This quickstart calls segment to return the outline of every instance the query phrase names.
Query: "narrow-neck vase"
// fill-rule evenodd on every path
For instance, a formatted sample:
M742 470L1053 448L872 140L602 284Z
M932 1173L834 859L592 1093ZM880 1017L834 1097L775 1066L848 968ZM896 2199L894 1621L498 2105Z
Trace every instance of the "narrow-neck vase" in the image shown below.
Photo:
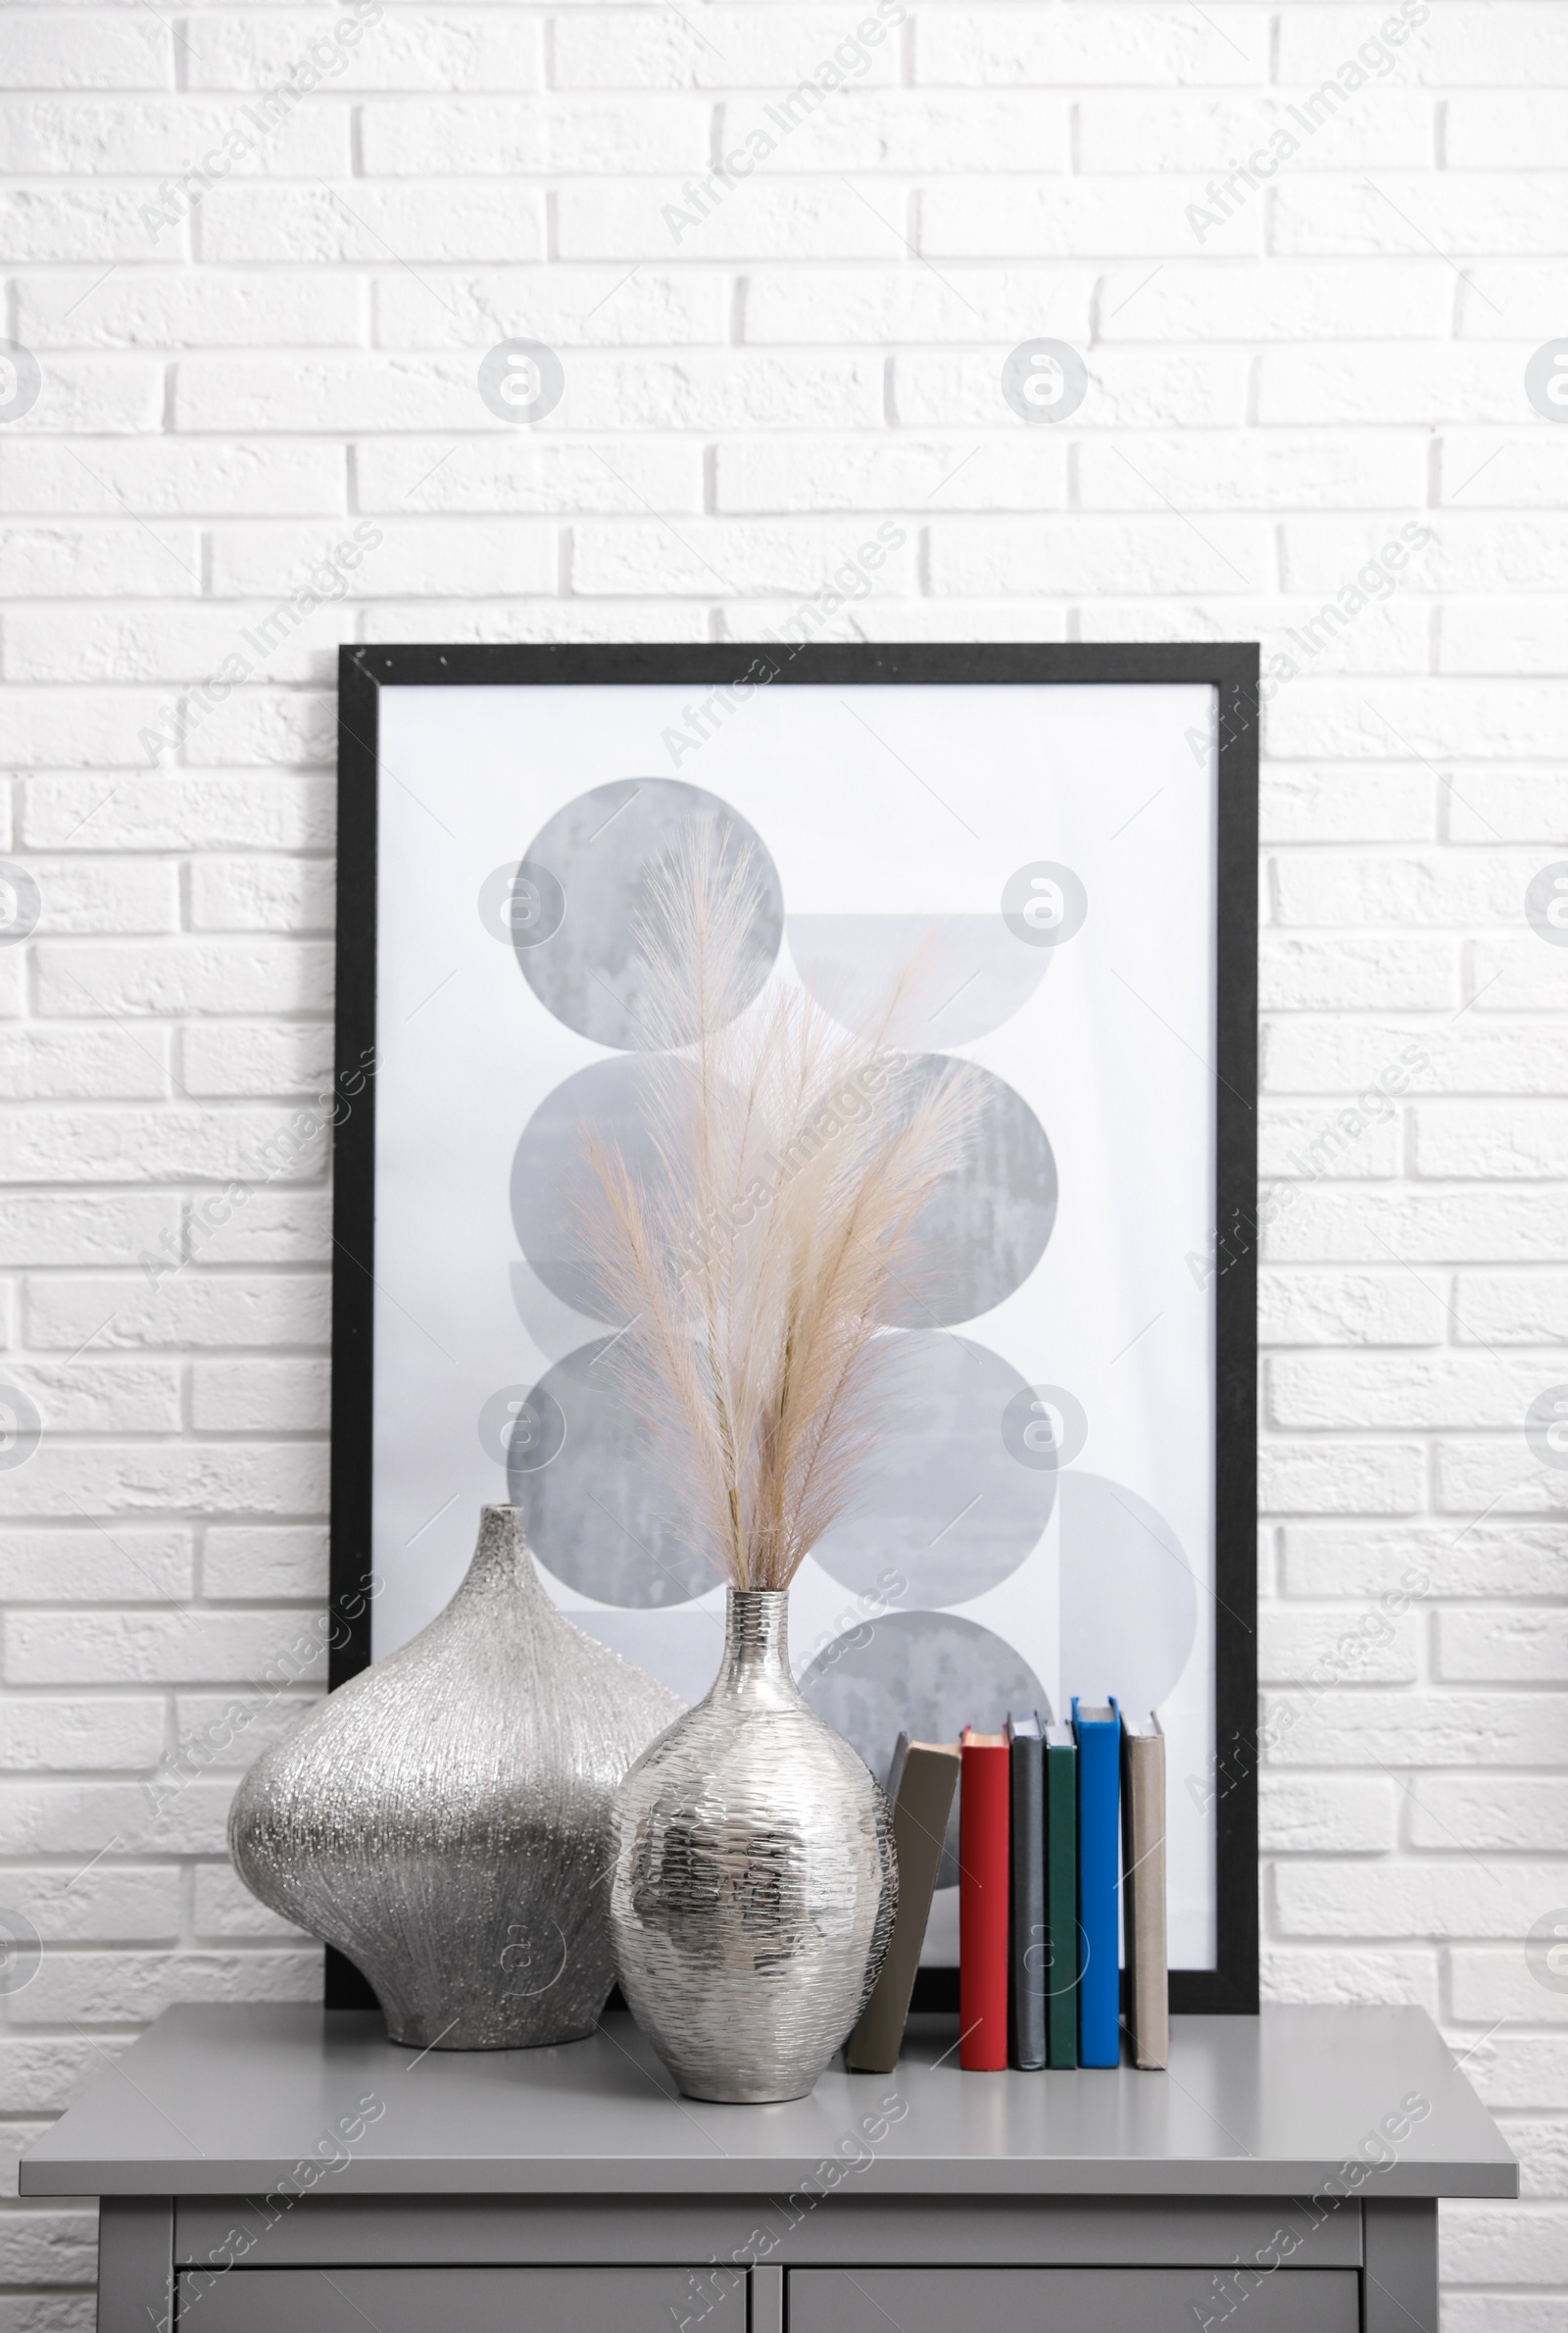
M791 1677L787 1640L788 1592L730 1590L720 1671L705 1700L675 1722L632 1767L614 1798L615 1857L610 1914L617 1972L629 2006L684 2094L698 2099L757 2104L805 2096L851 2030L881 1965L892 1930L898 1886L891 1821L884 1793L853 1748L808 1707Z

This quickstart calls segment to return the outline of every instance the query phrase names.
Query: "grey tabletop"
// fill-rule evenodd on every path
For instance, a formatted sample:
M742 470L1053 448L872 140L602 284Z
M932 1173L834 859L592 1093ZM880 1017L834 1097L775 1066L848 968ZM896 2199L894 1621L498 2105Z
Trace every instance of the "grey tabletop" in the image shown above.
M378 2015L261 2005L172 2008L37 2143L20 2167L23 2196L265 2194L311 2158L336 2165L320 2182L331 2195L784 2194L808 2182L867 2195L1226 2196L1307 2195L1329 2180L1385 2197L1513 2197L1517 2164L1424 2011L1409 2008L1276 2007L1255 2017L1175 2017L1168 2073L1105 2070L978 2074L959 2071L952 2021L915 2019L895 2075L850 2075L837 2060L806 2101L768 2107L712 2106L682 2100L629 2018L610 2017L588 2041L514 2053L416 2053L389 2044Z

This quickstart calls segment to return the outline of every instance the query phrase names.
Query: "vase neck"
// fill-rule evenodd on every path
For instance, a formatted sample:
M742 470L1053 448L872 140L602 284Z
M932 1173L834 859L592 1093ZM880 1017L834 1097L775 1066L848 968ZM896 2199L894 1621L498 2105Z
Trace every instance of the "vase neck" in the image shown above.
M713 1695L774 1696L794 1702L798 1697L788 1662L788 1591L740 1590L732 1586L728 1589L724 1653Z
M529 1606L544 1597L526 1536L521 1510L510 1505L487 1505L482 1508L476 1548L464 1583L465 1590L480 1593L504 1592Z

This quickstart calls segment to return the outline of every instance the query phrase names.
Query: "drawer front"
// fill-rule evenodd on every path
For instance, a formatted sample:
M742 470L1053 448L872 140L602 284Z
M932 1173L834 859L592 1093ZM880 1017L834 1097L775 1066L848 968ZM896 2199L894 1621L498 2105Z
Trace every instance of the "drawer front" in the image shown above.
M199 2271L180 2274L181 2321L193 2333L671 2333L685 2320L703 2333L746 2333L746 2285L743 2273L717 2274L706 2264L700 2267L529 2268L350 2268L279 2270L234 2268L211 2278Z
M791 2270L789 2277L789 2333L1184 2333L1235 2310L1246 2333L1359 2333L1358 2278L1354 2270L1280 2270L1238 2288L1207 2269L958 2269L925 2270Z

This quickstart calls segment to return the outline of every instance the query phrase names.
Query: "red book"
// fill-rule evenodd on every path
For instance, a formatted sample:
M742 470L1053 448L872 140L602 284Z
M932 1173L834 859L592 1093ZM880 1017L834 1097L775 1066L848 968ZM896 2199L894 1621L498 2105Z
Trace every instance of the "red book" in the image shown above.
M967 2070L1004 2070L1008 2064L1009 1829L1010 1760L1007 1744L1003 1734L981 1734L966 1726L961 1734L959 1927L960 2066Z

